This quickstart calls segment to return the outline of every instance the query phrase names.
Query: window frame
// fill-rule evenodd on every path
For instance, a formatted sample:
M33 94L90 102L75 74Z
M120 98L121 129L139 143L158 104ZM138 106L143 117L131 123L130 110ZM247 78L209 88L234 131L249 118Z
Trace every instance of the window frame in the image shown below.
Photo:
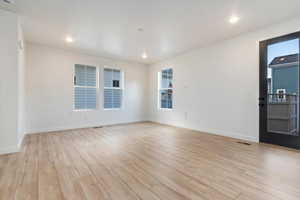
M158 73L158 103L157 105L159 110L170 111L172 111L174 108L174 83L173 85L174 77L174 69L171 67L165 67L167 68L162 68ZM161 91L163 91L164 90L172 90L172 108L162 108L161 99ZM161 87L162 79L162 71L166 70L170 70L168 69L172 69L172 88L168 87L169 88L163 88Z
M122 69L117 67L105 66L104 66L102 70L103 93L103 99L102 97L103 103L102 102L103 110L105 111L115 111L122 110L124 107L124 79L124 73ZM105 95L104 93L105 89L121 90L121 100L120 104L121 104L120 108L105 108ZM105 73L105 69L115 70L119 70L120 72L120 86L118 87L105 87Z
M99 98L99 79L99 67L97 66L85 64L79 64L77 63L73 65L73 112L80 112L95 111L99 109L99 102L98 104ZM96 107L93 109L76 109L75 106L75 88L95 88L96 90ZM76 85L75 82L75 77L76 73L75 71L76 65L86 66L90 67L94 67L96 70L96 86L84 86Z

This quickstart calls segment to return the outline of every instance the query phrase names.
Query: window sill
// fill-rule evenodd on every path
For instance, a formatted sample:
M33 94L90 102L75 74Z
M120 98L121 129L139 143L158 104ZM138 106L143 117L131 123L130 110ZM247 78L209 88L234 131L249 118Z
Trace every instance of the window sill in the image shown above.
M105 107L104 111L118 111L123 109L120 108L108 108L106 109Z
M97 111L97 109L75 109L72 111L77 112L84 112Z
M159 108L159 110L164 111L172 111L174 109L172 108Z

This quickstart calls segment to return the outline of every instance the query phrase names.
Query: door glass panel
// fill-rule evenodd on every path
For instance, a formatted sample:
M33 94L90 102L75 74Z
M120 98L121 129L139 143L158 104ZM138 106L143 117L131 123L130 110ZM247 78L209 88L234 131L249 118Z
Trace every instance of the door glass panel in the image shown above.
M299 53L299 39L295 39L287 41L274 44L268 46L268 61L267 80L268 90L267 101L268 105L267 110L268 110L267 119L267 126L268 132L288 135L295 136L299 136L299 129L298 125L299 119Z

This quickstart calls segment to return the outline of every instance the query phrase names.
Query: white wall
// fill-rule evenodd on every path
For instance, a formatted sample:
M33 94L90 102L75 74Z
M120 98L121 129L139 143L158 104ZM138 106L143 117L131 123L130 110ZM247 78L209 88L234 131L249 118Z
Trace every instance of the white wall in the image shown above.
M13 13L5 11L0 9L0 59L1 63L0 70L0 154L14 152L18 151L18 54L17 50L18 30L18 22L17 15Z
M25 79L25 69L26 71L25 64L25 46L23 33L21 24L19 22L18 25L18 146L20 146L23 140L23 138L25 134L25 118L26 120L25 111L25 84L26 86Z
M259 129L258 115L259 69L258 41L300 30L300 18L298 18L257 31L191 51L163 62L148 66L142 64L118 61L86 55L31 43L26 43L26 57L24 61L24 51L17 51L17 39L22 40L22 33L17 34L17 16L11 13L0 11L0 44L0 53L2 64L0 71L0 124L0 153L17 148L17 144L21 141L24 131L31 133L87 127L150 120L162 123L223 135L254 141L258 141ZM73 112L73 71L76 63L102 67L105 66L118 67L125 71L125 92L123 109L116 111L104 111L102 107L103 101L102 88L100 84L99 108L95 111L79 112ZM166 67L174 67L174 109L170 111L157 110L157 72ZM25 70L26 74L24 85L21 77ZM21 86L26 85L25 96ZM26 99L26 107L25 116L23 109ZM24 62L26 63L26 71L24 68Z
M26 132L31 133L87 127L142 121L147 120L147 84L147 66L141 64L117 61L96 57L76 53L31 43L26 43L26 97L26 117L27 123ZM99 103L99 108L94 111L73 111L73 78L74 64L84 64L101 67L108 66L121 68L124 72L125 76L125 86L124 105L122 109L117 111L104 111L102 107L103 103L102 91L100 90ZM100 88L101 90L103 85L100 81Z
M152 121L183 127L194 129L206 132L239 138L254 141L258 141L259 135L259 110L258 106L259 88L259 41L294 32L300 31L300 17L285 23L279 24L254 32L249 33L229 40L218 42L212 45L194 50L166 61L155 64L150 66L149 83L149 116ZM157 72L166 67L172 67L174 70L174 109L171 111L157 110Z

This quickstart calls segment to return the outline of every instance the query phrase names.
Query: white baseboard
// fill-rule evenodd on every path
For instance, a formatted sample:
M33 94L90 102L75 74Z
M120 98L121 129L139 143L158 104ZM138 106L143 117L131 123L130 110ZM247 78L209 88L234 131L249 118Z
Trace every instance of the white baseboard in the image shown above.
M15 146L10 146L3 148L0 149L0 155L7 154L15 153L19 152L19 149L17 145Z
M259 141L259 139L255 137L243 135L243 134L236 133L225 131L218 130L212 129L202 129L200 130L194 129L200 132L203 132L211 134L223 136L233 138L247 141L252 142L258 143Z
M69 126L53 127L43 128L33 129L29 131L26 132L26 134L27 134L46 133L58 131L74 130L75 129L89 128L103 126L107 126L120 125L124 124L139 123L149 121L147 120L133 120L129 121L125 121L114 123L96 124L90 124L75 126Z
M112 123L100 124L93 124L81 126L72 126L56 127L46 128L34 129L26 133L28 134L43 133L59 131L69 130L85 128L88 128L100 126L109 126L127 124L135 123L148 122L152 122L182 128L188 129L200 132L202 132L215 135L223 136L238 139L258 143L256 142L260 142L258 137L243 135L245 134L231 132L227 131L213 129L207 128L192 127L182 126L175 124L164 122L153 120L132 120L134 121L129 121L117 123ZM20 147L21 143L21 140L18 146ZM1 155L1 151L0 149L0 153Z
M18 143L18 149L20 149L24 139L25 135L25 132L19 140Z
M10 146L3 148L0 149L0 155L6 154L10 154L19 152L21 148L22 143L25 136L24 133L20 139L19 138L18 144L14 146Z
M192 130L197 131L200 133L205 133L222 136L228 137L236 139L244 140L246 141L258 143L259 142L259 138L258 137L248 136L244 135L240 133L237 133L220 130L213 129L207 128L190 127L184 126L180 126L170 123L162 122L154 120L151 120L152 122L161 124L168 125L180 128L188 129Z

